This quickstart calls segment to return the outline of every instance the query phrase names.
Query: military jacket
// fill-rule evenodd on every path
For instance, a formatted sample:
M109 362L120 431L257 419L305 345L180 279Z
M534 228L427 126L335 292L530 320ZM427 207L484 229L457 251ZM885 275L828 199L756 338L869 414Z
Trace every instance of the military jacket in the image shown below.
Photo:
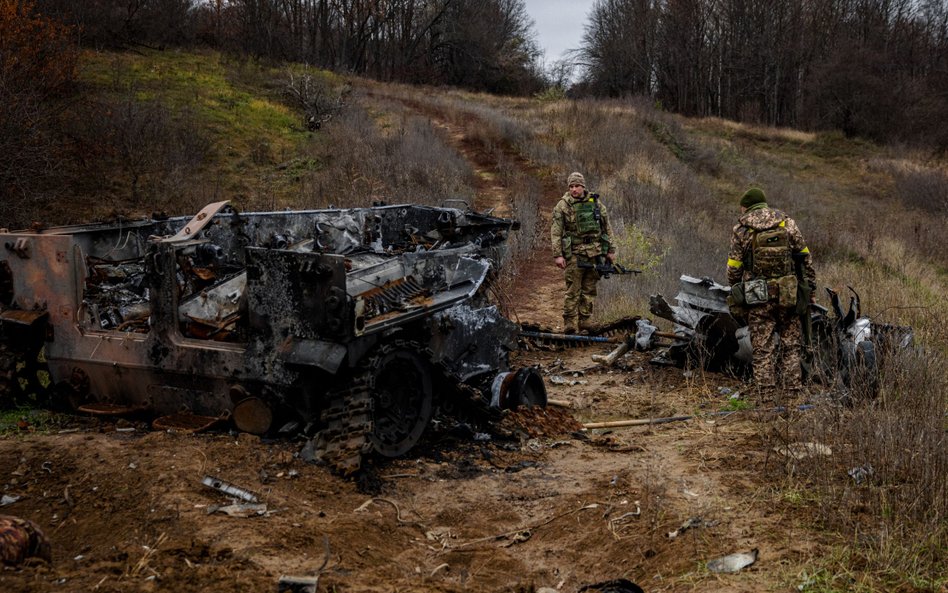
M614 253L615 249L610 240L609 220L607 210L601 200L597 200L599 209L599 230L592 230L587 221L580 220L589 217L589 213L583 212L584 203L591 199L591 194L586 190L580 198L573 198L567 191L553 209L551 231L551 245L554 258L561 256L569 259L574 255L580 255L591 258L608 253Z
M783 225L788 235L791 253L796 257L802 257L804 277L811 289L815 290L815 273L810 252L802 235L794 220L781 211L766 206L761 208L751 208L739 218L738 224L733 227L727 265L727 278L730 285L743 281L753 279L748 257L754 234Z

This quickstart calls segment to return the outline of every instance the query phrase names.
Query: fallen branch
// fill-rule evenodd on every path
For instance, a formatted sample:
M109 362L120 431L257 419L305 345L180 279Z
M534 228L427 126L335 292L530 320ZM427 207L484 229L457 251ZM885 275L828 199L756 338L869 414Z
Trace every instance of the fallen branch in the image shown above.
M611 421L585 423L581 426L586 430L591 429L614 428L628 427L685 421L700 417L728 416L739 412L743 410L723 410L725 411L712 412L699 415L677 416L658 418L631 419ZM750 409L742 411L764 413L783 413L788 411L787 407L779 406L766 410ZM797 411L806 411L814 407L810 404L803 404L796 407Z
M402 524L415 526L423 530L427 529L422 523L405 519L401 515L401 511L397 503L389 499L380 497L374 497L364 502L364 503L354 510L354 512L365 512L368 506L372 503L384 502L392 506L396 511L396 519L398 523Z
M586 423L582 425L584 429L613 428L636 426L666 423L680 421L685 421L694 418L694 416L673 416L675 417L635 419Z

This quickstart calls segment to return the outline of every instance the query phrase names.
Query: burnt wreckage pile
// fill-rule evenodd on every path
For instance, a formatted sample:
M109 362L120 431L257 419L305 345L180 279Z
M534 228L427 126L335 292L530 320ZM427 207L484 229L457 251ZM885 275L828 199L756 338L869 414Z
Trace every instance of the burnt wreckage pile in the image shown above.
M708 279L681 275L676 305L672 305L660 294L650 298L650 310L654 315L675 322L674 335L664 334L646 320L639 320L635 342L640 350L660 345L655 338L659 336L667 339L652 362L676 365L694 364L712 370L729 370L738 374L749 374L752 357L752 349L747 323L732 316L727 303L730 288ZM862 315L859 296L852 287L848 311L844 314L838 293L827 288L831 309L812 304L805 328L808 345L805 369L810 378L830 386L838 386L844 402L850 402L854 396L873 395L877 389L880 359L894 351L911 347L914 332L908 327L874 322Z
M239 213L222 202L209 205L194 217L65 227L26 232L0 232L0 394L23 396L48 382L34 380L37 355L43 350L55 401L88 410L139 409L157 413L231 418L239 429L252 433L301 432L312 437L308 451L343 472L355 471L368 450L391 456L403 454L417 442L437 407L448 412L546 404L545 387L535 369L510 370L507 356L516 346L518 328L486 300L486 280L516 222L459 209L407 205L291 212Z

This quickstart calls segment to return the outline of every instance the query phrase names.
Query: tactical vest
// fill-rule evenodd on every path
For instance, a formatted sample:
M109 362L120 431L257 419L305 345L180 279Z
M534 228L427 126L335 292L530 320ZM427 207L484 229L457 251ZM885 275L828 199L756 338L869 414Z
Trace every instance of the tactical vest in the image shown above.
M593 242L599 239L602 232L601 217L601 213L596 194L588 194L580 201L574 201L572 205L574 212L575 228L572 234L583 243L588 243Z
M750 269L754 278L774 279L794 274L791 246L789 234L785 227L785 221L781 221L777 226L761 231L750 230L753 234L750 247Z

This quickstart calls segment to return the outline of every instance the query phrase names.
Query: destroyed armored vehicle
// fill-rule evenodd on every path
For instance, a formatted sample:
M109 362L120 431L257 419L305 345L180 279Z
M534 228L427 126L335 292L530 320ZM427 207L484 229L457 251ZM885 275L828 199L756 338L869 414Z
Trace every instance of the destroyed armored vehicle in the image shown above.
M844 315L837 292L827 288L832 310L818 305L810 305L809 325L810 347L804 361L805 371L811 379L829 385L838 383L844 401L851 402L854 394L872 396L877 389L880 357L911 345L913 338L912 328L875 322L862 315L859 297L853 288L848 311ZM693 364L711 370L727 370L739 375L749 375L752 358L752 347L746 321L732 316L727 303L730 287L719 284L708 278L697 278L682 274L675 305L670 305L662 295L653 295L650 300L650 312L675 324L673 341L660 350L653 362L677 365ZM644 320L640 321L636 337L637 348L647 349L655 345L656 327Z
M485 292L493 261L498 262L515 221L477 214L465 208L388 205L361 208L240 214L223 202L209 205L193 218L171 218L10 232L0 230L0 397L34 396L49 388L50 403L101 413L132 410L181 417L230 419L242 431L258 434L299 432L311 437L310 452L345 473L358 469L362 454L372 449L386 456L402 455L418 441L436 408L447 412L546 404L544 382L533 368L510 371L507 354L516 347L518 327L487 302Z

